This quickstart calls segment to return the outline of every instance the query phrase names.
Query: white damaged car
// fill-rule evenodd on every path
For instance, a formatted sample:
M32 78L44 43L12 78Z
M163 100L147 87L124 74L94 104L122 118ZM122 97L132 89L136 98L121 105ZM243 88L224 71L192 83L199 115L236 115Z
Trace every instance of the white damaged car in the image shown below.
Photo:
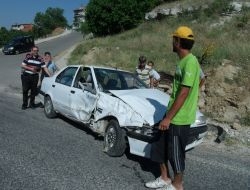
M40 94L44 95L44 113L49 118L56 117L57 114L62 114L68 118L85 124L93 131L104 136L104 151L111 156L122 156L127 146L129 146L130 152L137 155L150 158L150 152L151 144L155 139L159 122L164 116L169 99L169 95L159 90L149 88L139 79L132 73L125 71L112 68L97 67L93 66L71 65L66 67L52 77L44 78L42 84ZM186 150L190 149L201 143L207 131L206 119L203 114L197 111L196 121L191 126L189 141Z

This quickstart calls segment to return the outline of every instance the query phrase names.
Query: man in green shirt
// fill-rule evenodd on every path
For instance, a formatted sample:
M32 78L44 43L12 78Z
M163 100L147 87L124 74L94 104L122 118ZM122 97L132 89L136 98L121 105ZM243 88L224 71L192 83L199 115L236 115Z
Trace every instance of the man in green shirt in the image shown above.
M198 99L199 87L200 68L197 58L189 51L192 49L194 42L194 36L192 30L185 26L180 26L173 34L173 52L177 53L180 60L177 65L173 85L173 91L168 106L167 113L159 125L159 129L163 131L161 143L157 143L157 147L152 146L151 157L152 160L160 163L161 176L154 181L149 182L145 184L146 187L159 189L160 190L183 190L183 173L185 169L185 149L188 139L190 126L195 120ZM171 182L167 165L167 161L169 161L174 172L174 178Z

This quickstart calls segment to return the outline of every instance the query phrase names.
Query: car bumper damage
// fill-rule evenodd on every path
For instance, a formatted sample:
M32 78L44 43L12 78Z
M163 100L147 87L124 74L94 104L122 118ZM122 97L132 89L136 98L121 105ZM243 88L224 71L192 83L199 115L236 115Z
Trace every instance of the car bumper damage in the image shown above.
M128 141L130 149L130 153L133 154L143 157L150 158L151 147L154 142L158 140L159 132L159 130L155 128L157 127L150 128L142 127L142 128L134 130L129 130L127 133ZM186 151L191 149L200 144L203 140L207 132L207 125L204 125L196 127L191 127L190 130L188 142L186 147Z

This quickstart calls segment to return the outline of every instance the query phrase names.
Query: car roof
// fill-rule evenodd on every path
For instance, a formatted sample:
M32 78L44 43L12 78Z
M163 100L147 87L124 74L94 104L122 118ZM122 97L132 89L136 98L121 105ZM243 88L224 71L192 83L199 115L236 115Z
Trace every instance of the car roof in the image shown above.
M23 36L17 36L12 39L19 39L28 38L32 38L34 37L30 35L27 35Z
M105 66L101 66L89 65L75 64L71 65L68 65L69 68L70 66L73 67L87 67L95 69L97 68L98 69L104 69L115 70L127 72L131 72L127 70L124 70L117 68Z

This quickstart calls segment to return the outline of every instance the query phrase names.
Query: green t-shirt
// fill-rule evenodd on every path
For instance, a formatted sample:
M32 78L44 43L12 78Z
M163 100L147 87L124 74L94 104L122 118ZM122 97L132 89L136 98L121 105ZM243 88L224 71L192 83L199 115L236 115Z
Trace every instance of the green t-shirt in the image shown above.
M173 118L171 122L172 123L176 125L188 125L194 123L196 115L197 106L199 89L200 66L197 59L194 55L190 53L186 56L180 60L181 61L177 64L173 85L173 89L168 106L168 111L172 105L177 97L180 91L182 85L190 87L190 90L188 95L187 98L182 106Z

